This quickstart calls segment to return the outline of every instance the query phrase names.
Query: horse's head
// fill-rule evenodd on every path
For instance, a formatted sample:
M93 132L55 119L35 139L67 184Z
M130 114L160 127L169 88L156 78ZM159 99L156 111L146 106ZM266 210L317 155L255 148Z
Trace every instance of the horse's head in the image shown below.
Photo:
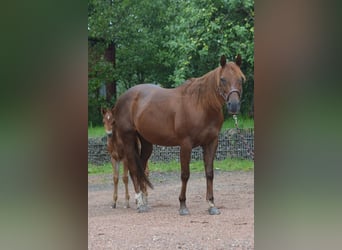
M238 55L235 62L226 62L226 58L224 55L221 57L220 64L221 64L219 80L218 85L218 89L219 93L227 104L228 114L235 114L239 113L240 107L240 100L242 93L242 84L246 79L244 75L240 69L241 61L241 57L242 56Z
M112 127L113 117L112 113L110 109L101 109L105 131L107 135L108 136L112 136Z

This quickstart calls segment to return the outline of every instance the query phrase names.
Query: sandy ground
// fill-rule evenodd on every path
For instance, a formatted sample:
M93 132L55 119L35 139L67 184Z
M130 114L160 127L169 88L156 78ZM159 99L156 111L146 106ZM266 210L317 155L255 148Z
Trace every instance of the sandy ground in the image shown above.
M215 204L222 211L220 215L209 215L207 211L208 207L205 197L206 191L206 184L204 173L192 173L188 182L187 195L187 205L191 214L187 216L178 215L179 203L178 198L181 184L179 172L173 173L150 173L150 179L154 186L154 190L148 189L150 210L146 213L137 213L134 197L133 185L129 183L131 208L124 208L124 189L121 178L119 184L119 194L117 208L112 210L111 206L113 189L112 178L111 174L103 175L92 175L88 177L88 249L216 249L254 249L254 171L244 172L222 172L216 171L214 179L214 192Z

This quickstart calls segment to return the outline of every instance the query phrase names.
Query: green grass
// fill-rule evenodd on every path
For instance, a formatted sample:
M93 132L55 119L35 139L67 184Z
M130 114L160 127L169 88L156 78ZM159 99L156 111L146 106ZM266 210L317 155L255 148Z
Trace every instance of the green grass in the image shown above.
M254 128L254 119L247 117L237 116L238 120L238 127L241 128ZM226 118L222 126L221 131L224 130L230 129L231 128L235 128L235 122L232 116L228 116L230 117Z
M91 164L88 163L88 174L106 174L111 173L113 172L111 163L107 163L103 165L99 166L98 166ZM120 174L122 174L122 167L120 167Z
M214 166L215 170L228 171L248 171L254 169L254 162L250 160L227 159L222 161L215 161ZM161 163L155 163L149 162L149 169L151 173L155 171L160 172L165 172L180 171L180 163L176 162L165 163L159 162ZM112 173L112 167L110 163L100 166L96 166L88 163L88 174L105 174ZM204 171L203 161L196 161L190 163L190 172L200 172ZM122 174L122 166L120 169L120 174Z
M89 127L88 128L88 137L91 138L97 137L101 137L105 136L105 131L103 126L97 126L93 127L91 126ZM238 116L238 124L239 128L253 128L254 126L254 120L250 118L246 117L242 117ZM231 117L233 116L228 116L230 117L226 118L222 126L221 131L224 130L235 127L235 123L233 118Z
M90 126L89 128L88 126L88 138L101 137L105 136L105 130L103 126L98 126L94 127Z

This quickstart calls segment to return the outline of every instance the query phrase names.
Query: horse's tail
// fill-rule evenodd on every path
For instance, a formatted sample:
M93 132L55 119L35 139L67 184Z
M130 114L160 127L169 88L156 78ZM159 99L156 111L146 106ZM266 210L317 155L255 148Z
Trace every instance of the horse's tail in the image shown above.
M138 142L139 138L137 136L135 144L135 160L137 168L137 178L140 185L141 187L141 184L147 184L152 190L153 188L153 186L149 179L146 175L146 174L142 165L142 162L140 158L141 153L141 149L139 149L139 145Z
M141 152L141 151L139 143L140 142L138 137L136 135L135 144L134 142L135 147L134 160L136 164L136 169L137 179L140 186L147 184L153 190L153 186L149 179L146 175L140 158ZM113 148L112 155L114 159L118 160L122 160L124 156L124 143L117 134L117 127L115 119L113 119L112 128L112 136L111 141L112 139Z

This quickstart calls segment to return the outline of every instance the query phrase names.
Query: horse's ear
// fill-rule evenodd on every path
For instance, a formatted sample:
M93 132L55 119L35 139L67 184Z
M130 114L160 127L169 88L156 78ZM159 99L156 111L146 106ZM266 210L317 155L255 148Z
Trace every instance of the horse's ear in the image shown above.
M101 112L103 116L106 112L106 109L102 107L101 108Z
M235 60L235 63L240 67L242 63L241 55L239 54L238 54Z
M220 64L223 68L226 64L226 56L224 55L222 55L220 60Z

